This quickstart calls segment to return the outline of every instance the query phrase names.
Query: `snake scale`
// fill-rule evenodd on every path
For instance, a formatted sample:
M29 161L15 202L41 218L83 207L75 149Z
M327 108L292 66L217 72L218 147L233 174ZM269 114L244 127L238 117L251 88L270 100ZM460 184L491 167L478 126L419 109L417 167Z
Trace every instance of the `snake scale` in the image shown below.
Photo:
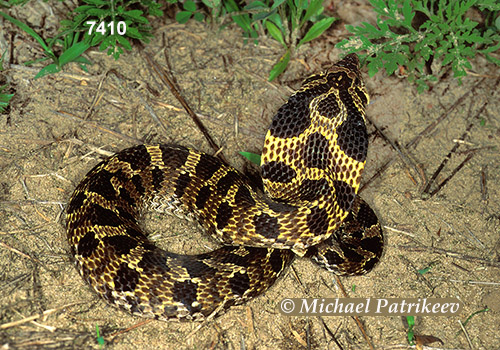
M365 107L369 100L359 69L357 55L349 55L325 72L308 77L302 85L277 112L266 135L261 160L262 186L257 185L235 169L215 157L178 145L141 145L123 150L95 166L75 189L67 208L67 237L79 272L98 294L109 302L137 315L165 320L204 320L233 305L240 304L262 293L270 287L297 255L306 256L336 274L347 275L366 273L379 261L383 248L382 230L374 212L357 194L368 148L368 138L365 123ZM198 255L179 255L157 248L140 227L139 220L141 213L150 209L193 216L209 234L224 245L215 251Z

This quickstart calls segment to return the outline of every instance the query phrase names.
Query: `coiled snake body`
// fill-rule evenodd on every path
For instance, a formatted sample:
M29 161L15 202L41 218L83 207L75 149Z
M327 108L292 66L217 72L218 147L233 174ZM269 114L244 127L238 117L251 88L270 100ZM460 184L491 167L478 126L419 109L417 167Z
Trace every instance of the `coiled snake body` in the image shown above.
M142 145L123 150L94 167L77 187L69 202L67 210L67 235L78 270L98 294L110 302L138 315L160 319L201 320L233 305L242 303L266 290L292 261L295 255L307 256L336 274L363 274L374 266L382 254L383 238L379 222L373 211L357 194L368 146L364 115L368 97L360 74L357 56L349 55L326 72L309 77L278 111L267 133L262 154L261 170L264 187L264 192L236 170L216 158L192 149L174 145ZM178 211L195 216L208 233L227 246L205 254L190 256L174 254L156 247L141 229L138 222L141 212L150 208L165 211Z

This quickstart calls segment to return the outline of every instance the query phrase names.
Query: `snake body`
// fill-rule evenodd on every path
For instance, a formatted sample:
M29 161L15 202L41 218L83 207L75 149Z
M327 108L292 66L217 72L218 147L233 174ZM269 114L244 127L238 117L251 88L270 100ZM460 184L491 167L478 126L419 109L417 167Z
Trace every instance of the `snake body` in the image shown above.
M202 320L236 304L240 304L268 289L297 255L310 257L320 265L337 274L362 274L372 269L382 255L383 239L379 222L373 211L357 194L368 148L368 139L365 124L365 107L369 99L361 77L357 56L349 55L326 72L309 77L278 111L266 135L261 161L263 189L235 169L212 156L178 145L141 145L123 150L95 166L75 189L67 208L67 235L78 270L98 294L111 303L138 315L165 320ZM158 248L149 240L139 224L140 213L150 209L194 216L205 230L225 246L212 252L193 256L175 254Z

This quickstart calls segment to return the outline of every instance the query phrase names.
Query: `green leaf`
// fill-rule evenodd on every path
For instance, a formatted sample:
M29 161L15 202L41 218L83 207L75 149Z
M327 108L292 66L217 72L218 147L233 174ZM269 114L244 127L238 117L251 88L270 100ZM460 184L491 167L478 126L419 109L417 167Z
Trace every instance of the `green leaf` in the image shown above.
M238 153L240 154L246 158L252 163L260 166L261 162L261 156L258 154L253 153L249 152L242 151Z
M290 59L290 50L287 50L285 54L281 57L278 63L274 65L270 72L269 78L268 81L272 81L273 80L282 73L283 73L287 66Z
M186 0L183 5L183 8L187 11L191 12L195 12L196 10L196 5L194 1L190 0Z
M253 1L249 4L247 5L242 9L247 10L257 10L261 9L270 10L270 9L267 5L260 1Z
M137 22L144 24L149 24L149 22L146 18L142 16L143 12L144 11L138 10L130 10L132 11L127 11L123 13L124 17L131 18L132 18Z
M219 7L221 3L221 0L202 0L202 1L208 8L215 9Z
M109 10L106 9L92 8L88 10L87 9L86 14L90 16L94 16L100 18L106 18L109 14Z
M125 37L118 35L116 35L116 39L119 44L123 46L126 50L132 50L132 47L130 43Z
M64 52L63 52L59 58L59 64L61 67L70 62L82 54L89 48L89 44L85 42L81 41L83 42L79 42Z
M84 0L82 1L88 4L95 5L97 5L92 7L100 6L103 6L108 5L109 7L109 1L103 0Z
M193 16L193 17L196 21L201 22L203 21L205 17L203 13L197 12L195 12Z
M334 21L336 19L332 17L329 17L315 23L309 30L306 34L299 42L297 46L298 47L307 42L316 38L321 35L324 31L328 29Z
M2 16L9 21L14 24L33 37L42 47L45 50L46 54L55 59L55 56L51 49L47 46L43 38L42 38L32 29L29 26L22 22L0 11L0 16Z
M127 31L126 35L131 38L137 39L144 40L144 35L136 28L127 26Z
M415 323L414 316L406 316L406 320L408 324L408 331L407 335L409 344L413 344L414 333L413 328Z
M183 24L187 22L190 18L192 14L192 12L185 11L181 11L176 14L176 21L181 24Z
M265 24L267 29L269 33L274 39L280 43L286 48L287 48L287 46L284 40L282 33L278 27L273 23L269 21L266 21Z
M433 267L432 266L428 266L428 267L421 269L418 270L418 273L422 275L423 275L429 271L431 271L429 270Z
M370 62L367 64L368 72L369 76L372 77L383 67L383 63L381 59L377 58L371 58Z
M273 10L280 6L285 0L276 0L278 1L274 1L272 6L271 9L272 10Z
M35 79L41 78L42 77L46 75L56 73L60 71L60 67L54 63L47 66L40 70L34 78Z
M411 25L411 23L415 15L415 12L412 11L412 7L411 0L405 0L404 4L403 5L402 11L404 18L404 25L409 29L413 29Z
M302 19L301 24L303 24L313 17L313 16L317 16L323 12L322 0L312 0L307 8L306 12L303 18Z

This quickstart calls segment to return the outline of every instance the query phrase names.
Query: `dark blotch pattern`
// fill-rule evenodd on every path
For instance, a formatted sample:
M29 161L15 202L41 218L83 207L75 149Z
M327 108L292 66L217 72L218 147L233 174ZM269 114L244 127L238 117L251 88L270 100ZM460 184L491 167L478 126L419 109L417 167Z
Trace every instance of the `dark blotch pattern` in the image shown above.
M67 213L69 214L73 212L79 210L77 209L81 208L86 198L86 196L83 192L79 192L76 196L72 197L70 202L68 205L67 209Z
M337 100L336 95L332 93L320 101L318 102L317 109L320 115L321 115L330 119L337 117L340 112L340 109Z
M131 207L135 206L136 205L136 201L131 197L130 193L127 189L123 188L120 188L119 198L124 202Z
M271 267L274 273L277 274L284 268L283 264L284 264L282 257L282 255L279 250L275 249L271 254L269 258L269 261L271 265Z
M248 274L244 274L236 273L235 274L232 278L230 278L228 282L232 292L238 296L242 296L250 287L250 280Z
M129 227L127 227L126 230L127 234L132 237L142 240L146 239L146 237L143 233L142 231L137 228Z
M175 192L176 197L181 198L182 198L183 195L185 191L191 180L190 175L187 173L182 173L184 174L180 174L176 181Z
M189 155L189 150L186 148L181 146L177 146L159 145L162 152L162 157L163 163L171 169L177 169L184 165Z
M241 207L245 207L254 206L256 203L254 199L252 197L250 191L247 187L242 185L239 188L235 195L235 202L236 206Z
M366 161L368 146L368 137L365 124L362 116L353 104L351 96L347 94L347 97L344 98L344 103L349 100L353 107L346 106L348 111L347 119L338 127L336 131L338 135L337 143L346 155L360 162Z
M284 203L279 202L275 201L265 198L266 202L266 203L269 207L269 208L275 212L289 212L293 210L297 209L297 207Z
M215 276L216 270L213 268L207 265L203 262L199 260L195 259L191 256L179 256L179 261L178 259L179 264L187 270L191 278L198 278L204 276Z
M307 221L309 230L314 234L318 235L322 235L327 233L329 226L329 219L327 211L323 208L321 209L315 207L311 209L311 213L307 217Z
M239 176L237 172L233 171L230 171L227 173L217 182L216 189L218 196L222 197L226 196L229 190L234 184L238 182Z
M360 246L361 244L362 249L369 251L375 252L376 254L377 255L381 255L382 251L382 242L380 241L380 237L370 237L362 240Z
M230 218L231 218L233 209L231 207L227 202L223 202L217 209L216 220L217 229L221 230L222 229L226 226Z
M93 175L89 180L88 187L88 191L97 193L109 201L112 201L116 199L116 192L111 182L111 180L115 175L103 169L102 170Z
M87 232L83 238L81 238L78 244L77 253L83 257L84 258L89 258L98 246L99 242L96 238L94 232L90 231L88 232Z
M125 150L117 154L117 158L121 161L128 162L133 170L143 169L150 165L151 161L151 158L144 145L138 145L140 146L133 147Z
M378 223L378 219L376 215L372 209L371 209L367 203L363 202L360 205L359 212L358 210L357 220L362 227L364 228L368 228Z
M329 159L331 155L329 148L329 143L327 139L321 134L316 132L308 136L308 137L304 146L302 154L305 166L311 168L326 169L330 163Z
M133 207L126 208L124 207L118 207L116 208L118 211L118 216L123 219L122 220L123 222L127 221L132 223L136 223L136 216Z
M134 291L140 277L138 272L129 268L125 262L120 264L117 273L114 279L115 287L116 290L127 291ZM131 303L133 305L133 299Z
M285 164L281 162L272 161L262 165L261 169L262 171L262 177L269 180L273 182L287 183L293 180L297 175L294 169Z
M352 186L345 182L341 181L334 181L334 185L336 192L336 198L339 205L342 210L346 211L350 211L353 203L356 196L355 192Z
M301 184L297 191L299 199L305 201L309 201L311 202L323 196L326 197L331 196L332 192L330 186L329 188L328 181L324 178L317 180L305 179Z
M191 305L197 300L197 293L198 285L188 280L183 282L175 282L172 289L173 299L175 301L180 302L186 306L190 313L193 313L199 311L199 307L195 308Z
M327 260L329 264L333 266L341 264L345 261L343 259L337 252L329 250L324 255L324 256Z
M149 271L153 268L159 268L163 271L168 272L172 269L167 264L167 260L170 256L175 254L165 252L158 249L156 249L144 253L140 262L138 263L138 267Z
M274 117L269 130L274 137L287 138L300 135L310 124L309 112L309 104L313 96L304 99L302 95L307 94L307 90L305 93L299 93L290 97L287 103L282 106Z
M157 168L153 168L155 169L152 169L152 182L154 189L155 192L159 192L162 186L162 183L164 179L164 173L161 169Z
M131 237L123 235L119 235L115 236L108 236L103 238L104 244L107 246L111 247L114 251L116 255L124 255L129 254L131 250L135 249L138 245L137 240Z
M222 164L220 160L212 156L205 154L201 154L200 159L196 167L196 175L205 181L211 178L216 171L220 168Z
M277 238L280 232L279 230L279 226L277 218L269 216L268 214L262 213L262 214L255 216L253 220L254 225L256 233L265 237L272 238Z
M379 259L380 256L375 257L377 258L372 258L365 262L364 266L363 267L364 271L368 272L372 270L374 266L378 263Z
M142 196L145 194L146 190L142 182L142 178L138 173L131 178L131 180L135 187L138 193Z
M209 198L212 191L211 190L210 186L203 186L199 191L196 196L196 201L195 203L197 208L201 210L202 209L204 208L206 203Z
M95 225L104 226L108 226L117 227L125 221L117 215L114 211L104 208L97 204L92 204L89 211L89 220L91 224Z
M350 244L341 244L340 246L345 257L348 261L352 263L357 262L362 262L364 259L364 257L356 252L356 247Z

